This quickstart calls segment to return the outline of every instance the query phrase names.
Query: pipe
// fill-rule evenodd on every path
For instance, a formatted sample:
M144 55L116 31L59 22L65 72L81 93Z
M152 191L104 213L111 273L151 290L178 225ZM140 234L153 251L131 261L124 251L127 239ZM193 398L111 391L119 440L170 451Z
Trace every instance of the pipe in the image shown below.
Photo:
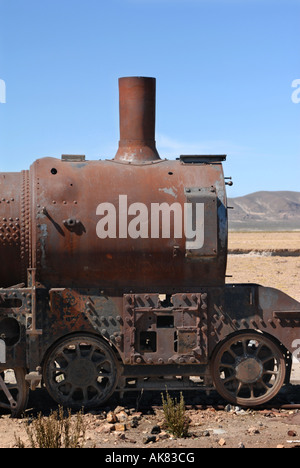
M119 78L119 100L120 122L120 136L119 147L114 160L124 162L141 163L160 160L156 147L155 136L155 111L156 89L156 78L136 77Z

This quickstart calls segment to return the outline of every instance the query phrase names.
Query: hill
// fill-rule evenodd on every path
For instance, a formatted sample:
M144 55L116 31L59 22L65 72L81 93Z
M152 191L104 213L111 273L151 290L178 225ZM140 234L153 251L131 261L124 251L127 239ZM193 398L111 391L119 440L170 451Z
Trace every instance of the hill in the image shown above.
M228 206L234 208L228 210L229 224L229 229L234 231L239 230L281 231L300 230L300 192L284 191L260 191L245 196L228 199Z

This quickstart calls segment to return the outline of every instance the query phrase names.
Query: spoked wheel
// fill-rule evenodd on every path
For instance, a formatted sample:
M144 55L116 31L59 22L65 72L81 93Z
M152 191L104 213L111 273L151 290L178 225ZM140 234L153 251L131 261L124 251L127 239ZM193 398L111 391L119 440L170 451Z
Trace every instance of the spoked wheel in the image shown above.
M211 365L214 384L219 394L227 401L241 406L252 407L263 405L277 395L284 383L286 371L285 359L279 346L270 339L261 334L253 332L254 333L241 333L230 338L222 343L213 357Z
M0 407L10 412L12 417L16 418L20 417L25 410L28 402L29 392L29 387L25 379L26 370L22 368L17 368L11 369L2 370L0 376Z
M84 335L77 336L66 338L60 341L47 358L44 367L44 380L48 391L52 398L59 404L75 409L79 409L83 408L90 409L99 407L112 395L117 385L118 373L118 364L115 356L110 346L102 340L95 337Z

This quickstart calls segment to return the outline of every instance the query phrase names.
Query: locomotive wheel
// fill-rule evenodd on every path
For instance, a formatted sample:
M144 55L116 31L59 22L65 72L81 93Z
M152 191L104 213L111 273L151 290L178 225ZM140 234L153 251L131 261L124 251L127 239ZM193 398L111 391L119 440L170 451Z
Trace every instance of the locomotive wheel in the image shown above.
M55 401L60 404L77 410L82 408L91 409L101 406L113 393L116 387L118 378L118 363L111 347L102 340L95 337L84 335L78 335L61 340L51 352L46 360L44 367L44 379L48 392Z
M27 406L29 394L29 387L25 379L26 370L22 368L16 368L14 369L8 369L1 372L1 377L3 380L2 385L5 384L5 392L1 385L0 390L0 408L10 411L13 418L19 418L25 410Z
M237 405L248 407L254 407L264 404L276 396L283 385L285 380L286 368L285 359L281 350L277 344L270 339L261 334L254 333L241 333L225 340L217 350L211 362L213 380L218 393L226 400Z

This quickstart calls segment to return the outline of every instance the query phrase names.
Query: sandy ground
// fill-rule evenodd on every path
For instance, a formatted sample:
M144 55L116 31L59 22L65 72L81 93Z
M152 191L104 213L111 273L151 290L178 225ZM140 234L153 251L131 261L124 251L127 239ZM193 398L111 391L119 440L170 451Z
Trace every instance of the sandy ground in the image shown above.
M229 232L229 240L228 244L229 250L253 251L287 251L300 253L300 231L295 231L293 232Z
M183 439L174 439L164 428L160 394L144 394L141 401L138 395L127 397L123 400L113 398L109 403L108 407L97 412L84 415L87 426L85 447L110 448L126 448L133 451L137 448L169 450L179 449L191 451L195 448L253 448L300 447L300 410L290 409L279 409L282 403L288 404L295 403L300 404L300 364L293 363L293 385L283 389L279 397L269 406L263 409L247 411L232 407L220 408L224 403L214 391L208 398L205 393L191 394L184 394L190 425L190 437ZM240 255L229 255L227 274L233 276L226 280L231 283L253 282L280 289L300 301L299 279L300 275L300 256L285 256L295 253L300 247L300 233L231 233L229 239L229 248L233 251L239 251ZM15 447L17 436L28 445L24 420L11 420L8 415L0 415L0 448ZM46 415L58 406L49 398L44 389L38 389L31 394L26 416L35 415L39 412ZM115 412L114 423L109 421L110 410ZM152 434L154 426L158 426L157 434Z
M267 256L263 254L257 255L251 254L231 255L228 256L227 271L227 283L257 283L262 285L279 289L299 301L300 301L300 286L299 282L300 274L300 257Z
M277 288L289 295L300 301L300 287L299 283L300 273L300 232L280 232L266 233L262 232L254 233L235 233L229 233L228 247L229 251L227 267L227 275L232 276L226 279L228 283L258 283L262 285ZM240 254L230 254L233 252Z

